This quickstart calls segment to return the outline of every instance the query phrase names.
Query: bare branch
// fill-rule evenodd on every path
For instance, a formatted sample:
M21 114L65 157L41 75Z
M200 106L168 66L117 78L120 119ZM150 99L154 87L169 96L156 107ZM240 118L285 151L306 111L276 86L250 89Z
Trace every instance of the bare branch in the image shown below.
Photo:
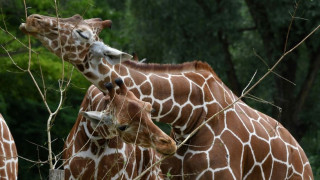
M295 4L294 11L293 15L290 16L292 17L290 23L291 24L289 24L287 33L283 52L284 53L286 52L288 40L290 32L293 22L295 18L294 18L296 14L300 1L300 0Z
M257 72L257 69L251 79L247 85L243 90L241 94L242 96L246 90L250 85L254 78Z
M37 161L31 160L22 156L18 156L18 158L20 158L29 162L37 164L45 164L49 162L47 161L38 161L40 160Z
M7 55L12 62L17 68L23 72L27 72L28 71L24 69L19 66L18 65L13 59L8 51L5 47L1 45L1 46L4 50L5 52L6 50Z
M282 108L278 106L271 102L267 101L263 99L253 95L249 93L248 93L246 97L244 98L248 98L259 102L271 105L275 107L281 111Z
M295 86L297 85L288 79L282 76L274 71L271 71L271 72L280 78L294 85ZM257 58L258 56L258 60L259 58L268 68L269 71L270 69L270 68L268 64L266 62L261 56L257 54L255 50L253 48L254 54Z
M29 51L27 50L22 50L18 51L15 51L10 53L11 55L12 56L25 53ZM7 57L8 56L8 52L7 52L3 54L0 54L0 57ZM0 45L2 48L6 46L4 45L5 46L1 45Z

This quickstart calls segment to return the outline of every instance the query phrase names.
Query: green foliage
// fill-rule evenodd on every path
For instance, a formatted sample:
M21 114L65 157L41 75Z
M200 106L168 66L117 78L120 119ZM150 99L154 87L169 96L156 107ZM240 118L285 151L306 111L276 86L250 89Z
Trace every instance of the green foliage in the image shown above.
M317 129L313 128L312 131L308 132L305 137L301 140L301 146L304 147L305 152L306 152L311 165L312 165L313 172L315 180L320 178L320 137L320 131Z

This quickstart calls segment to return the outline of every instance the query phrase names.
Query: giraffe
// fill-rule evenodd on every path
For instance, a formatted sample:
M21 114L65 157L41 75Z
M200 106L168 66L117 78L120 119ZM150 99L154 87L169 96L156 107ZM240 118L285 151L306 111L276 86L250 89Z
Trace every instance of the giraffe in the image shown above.
M8 127L3 117L0 112L0 163L0 179L13 180L17 179L18 171L18 159L16 147L14 140Z
M184 140L195 128L221 110L233 103L227 110L217 115L188 140L186 144L178 149L176 153L161 164L161 169L166 178L181 179L314 179L310 164L303 150L291 134L278 122L274 119L250 107L242 101L235 102L238 98L220 79L207 63L196 61L175 65L166 65L138 63L118 56L108 56L108 52L102 53L108 47L98 40L94 41L87 40L86 49L81 52L82 56L72 56L76 51L64 48L64 55L68 55L66 60L72 64L91 82L101 91L107 93L107 89L102 85L106 82L113 81L116 77L121 77L130 91L134 93L140 100L150 102L155 110L151 115L154 120L170 124L172 128L171 136L175 138L177 142ZM35 29L32 35L41 40L42 36L36 35L42 31L48 31L53 27L38 24L46 24L51 19L43 16L41 20L35 19L32 15L27 19L27 23L20 26L21 30L28 33L27 28ZM71 36L71 30L63 29L64 35L70 37L67 42L62 39L63 43L74 43L73 47L77 49L79 44L76 36ZM52 51L50 37L44 43ZM92 37L98 38L99 33L95 33ZM67 24L74 24L74 22L63 21ZM64 57L60 53L54 53L60 57ZM96 53L101 56L92 56ZM35 20L39 23L31 23ZM89 32L90 23L87 27ZM43 30L39 27L48 28ZM52 19L50 24L54 24Z
M106 84L110 97L104 96L102 92L95 88L88 88L87 96L82 103L79 116L66 141L64 150L65 168L65 179L112 179L117 178L132 179L138 175L145 169L158 160L160 156L156 151L162 154L173 154L176 150L176 146L174 141L151 122L151 104L142 101L136 98L136 96L125 87L121 79L117 79L116 82L120 89L120 95L116 94L111 83ZM143 179L163 179L159 165L151 170L148 174L144 175ZM108 116L104 113L99 111L108 111Z

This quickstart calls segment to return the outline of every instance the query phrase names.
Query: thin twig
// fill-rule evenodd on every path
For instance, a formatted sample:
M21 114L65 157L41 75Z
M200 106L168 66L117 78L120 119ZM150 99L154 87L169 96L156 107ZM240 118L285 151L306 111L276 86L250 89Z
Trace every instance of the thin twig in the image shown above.
M28 71L24 69L19 66L13 59L8 51L5 47L1 45L1 46L4 50L4 52L5 50L9 58L16 67L23 72L27 72Z
M300 1L300 0L298 1L299 2L295 4L294 11L293 15L291 15L291 19L290 24L289 24L287 33L283 52L284 53L286 52L288 40L290 32L293 22L295 18L294 18L296 14L296 12L298 8Z
M48 150L47 147L40 145L28 140L25 140L31 144L36 145L34 146L40 147L46 150Z
M38 161L40 160L37 161L31 160L22 156L19 156L18 154L18 158L25 160L32 163L39 164L45 164L49 162L47 161Z
M278 106L271 102L267 101L263 99L253 95L249 93L248 93L246 97L244 98L248 98L256 101L259 102L271 105L277 108L278 109L282 109L282 108Z
M40 71L40 75L42 83L44 95L45 100L46 98L47 90L46 89L46 85L44 80L43 71L42 73L42 68L39 57L37 56L39 55L36 55L38 62Z
M41 169L40 171L41 164L37 164L38 169L40 177L40 180L42 180ZM37 148L38 160L40 161L39 147L38 145Z
M255 50L254 48L253 51L253 52L256 57L258 57L258 59L259 59L266 65L269 70L270 68L270 67L267 63Z
M12 37L13 39L14 40L18 42L26 48L30 50L30 48L26 45L23 43L12 34L7 30L6 24L4 18L4 16L2 12L2 8L1 11L3 19L2 18L5 28L4 30L1 26L0 28L1 30ZM25 9L26 13L26 17L27 17L27 13L26 8L25 0L24 1ZM31 49L32 52L36 54L38 54L38 53Z
M295 86L296 86L296 84L288 79L273 71L271 71L271 72L280 78L290 83Z
M295 86L297 85L288 79L282 76L274 71L271 71L271 72L280 78L294 85ZM254 55L260 59L267 67L269 71L270 69L270 68L268 64L266 62L261 56L257 54L257 53L253 48Z
M257 69L251 79L247 85L243 90L241 94L242 96L248 87L249 87L253 80L257 72Z

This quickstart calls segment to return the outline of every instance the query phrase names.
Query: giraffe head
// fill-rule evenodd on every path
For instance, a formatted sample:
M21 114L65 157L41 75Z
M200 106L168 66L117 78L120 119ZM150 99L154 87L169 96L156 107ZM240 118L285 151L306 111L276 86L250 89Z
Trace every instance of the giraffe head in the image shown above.
M107 131L117 135L121 137L126 143L136 144L140 146L149 148L150 147L156 149L159 153L167 155L175 153L176 149L177 149L175 141L167 135L158 127L152 122L151 118L151 114L152 108L150 103L139 100L131 91L128 91L122 80L119 78L115 80L120 90L118 95L113 87L112 83L107 83L106 88L108 89L110 98L108 114L104 112L95 111L83 112L83 114L87 119L91 120L91 123L96 124L93 126L104 126L104 128L98 127L97 129L102 134Z
M76 64L81 63L85 58L88 52L90 47L94 42L99 41L99 33L106 27L110 28L112 23L110 20L106 20L102 21L100 18L96 18L88 19L84 20L80 15L75 15L71 17L67 18L63 18L51 17L35 14L34 14L27 17L26 22L21 24L19 28L25 33L35 37L41 41L44 46L54 53L59 57L66 61Z

